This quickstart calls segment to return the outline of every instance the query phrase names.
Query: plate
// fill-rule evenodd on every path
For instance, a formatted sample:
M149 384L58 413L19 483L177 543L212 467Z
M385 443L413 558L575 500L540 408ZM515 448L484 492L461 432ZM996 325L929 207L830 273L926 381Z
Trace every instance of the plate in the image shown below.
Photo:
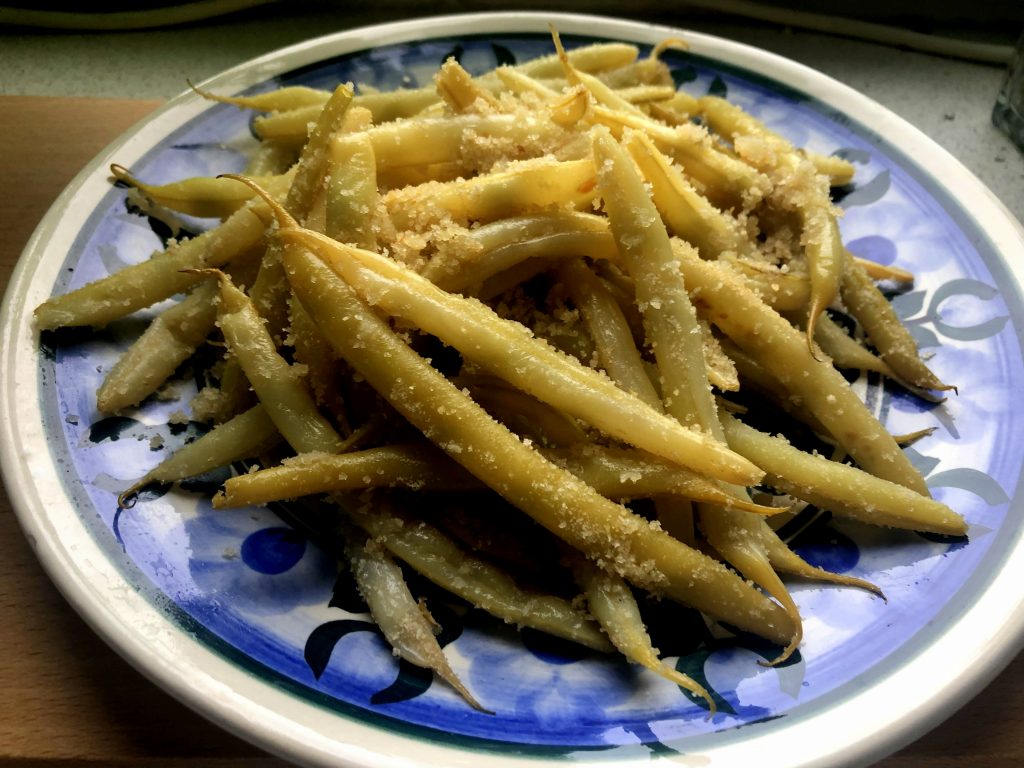
M0 431L4 477L23 528L53 580L94 629L144 673L204 715L270 751L308 765L402 766L604 764L748 765L777 753L791 766L855 765L879 758L932 727L986 684L1014 656L1022 641L1024 553L1019 520L1022 417L1012 404L1024 385L1021 272L1022 229L980 182L925 136L874 102L817 72L765 52L705 35L603 18L553 14L504 13L433 18L364 28L303 43L237 67L203 84L218 93L256 92L287 83L327 87L343 79L385 88L424 83L449 54L473 72L551 52L546 26L554 21L570 46L605 38L649 45L682 34L692 48L665 54L676 80L693 93L724 93L801 147L847 156L858 168L857 182L837 192L843 236L853 253L913 270L916 286L893 301L942 376L961 387L944 405L929 404L865 379L854 386L895 434L934 426L935 432L909 450L935 494L970 521L969 542L877 530L810 514L785 534L811 562L873 581L885 591L887 603L855 590L796 583L792 589L806 619L805 642L792 662L771 669L756 662L774 651L748 639L701 641L700 623L659 629L663 653L713 689L720 711L713 719L674 685L622 663L511 629L453 602L433 601L454 668L495 715L471 711L453 692L395 661L327 555L263 508L213 513L202 483L148 496L128 513L117 509L116 493L198 429L178 417L193 383L183 375L176 398L160 399L114 419L97 415L94 394L102 374L140 327L131 319L98 333L37 334L30 311L43 300L145 257L172 233L166 223L141 215L105 177L114 160L152 182L239 170L253 141L245 113L184 93L120 139L77 176L39 226L20 261L3 306ZM186 231L207 224L184 219Z

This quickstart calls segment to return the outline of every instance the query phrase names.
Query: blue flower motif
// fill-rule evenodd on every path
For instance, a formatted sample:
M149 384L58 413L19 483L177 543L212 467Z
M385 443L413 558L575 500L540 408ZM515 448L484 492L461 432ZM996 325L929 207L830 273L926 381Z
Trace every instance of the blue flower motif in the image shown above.
M514 721L526 731L536 733L565 733L580 729L582 724L604 721L607 711L627 702L635 693L636 671L616 658L609 659L568 642L542 639L527 629L519 636L506 629L498 637L482 638L476 633L466 633L459 640L460 652L470 660L468 686L484 701L503 702L502 717Z
M300 534L285 526L269 511L248 509L215 511L201 509L200 514L186 522L185 527L192 550L189 560L190 574L208 600L229 604L239 610L258 615L283 615L302 605L323 605L329 601L338 567L334 559L306 541Z
M241 556L244 563L253 570L263 574L276 575L283 573L294 567L303 556L307 547L307 541L294 530L286 527L270 527L258 530L246 537L241 546Z

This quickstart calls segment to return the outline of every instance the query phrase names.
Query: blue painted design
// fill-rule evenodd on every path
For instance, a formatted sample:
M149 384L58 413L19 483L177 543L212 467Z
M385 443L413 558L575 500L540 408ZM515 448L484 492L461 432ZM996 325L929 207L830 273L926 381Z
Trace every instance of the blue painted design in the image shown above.
M846 243L847 249L852 253L856 255L884 265L891 265L897 260L897 251L895 243L885 237L869 235Z
M673 758L678 758L684 755L678 750L664 744L660 741L649 724L645 723L637 723L624 726L626 731L636 736L640 743L648 746L651 751L651 757L653 758L658 755Z
M304 659L315 677L318 681L325 671L336 646L342 638L354 632L363 632L380 633L379 629L373 622L361 620L342 619L328 622L315 627L308 637L304 645L303 653Z
M939 473L929 477L929 484L932 488L949 487L959 488L973 493L992 506L1004 504L1011 501L1005 490L988 475L977 470L969 468L958 468Z
M579 645L529 628L524 628L521 633L521 637L524 647L537 658L549 664L558 665L564 665L578 662L588 655L586 649Z
M721 98L727 98L728 94L728 87L724 80L719 76L715 76L712 80L708 88L708 95L715 96Z
M719 647L699 620L685 612L651 630L673 664L703 677L718 695L722 712L712 720L672 684L617 660L521 635L472 611L432 607L445 626L447 648L457 672L495 716L474 712L449 692L432 685L416 697L394 696L400 666L363 614L363 605L340 592L335 561L321 549L267 530L282 529L270 510L212 511L203 494L165 486L143 495L130 513L117 513L116 493L162 458L147 442L159 435L167 452L191 437L170 424L196 387L194 381L182 381L181 402L149 401L126 422L98 423L93 396L103 374L129 342L139 319L94 334L76 330L41 338L41 392L51 414L47 435L83 501L82 514L100 541L124 546L123 557L166 601L186 631L288 690L380 723L385 710L391 727L424 728L438 739L563 754L645 741L651 751L688 752L687 743L711 735L727 740L736 728L779 717L853 685L929 631L1016 526L1008 502L1021 474L1024 415L1013 406L1024 385L1021 340L1009 317L1022 317L1020 294L986 235L927 174L855 121L788 87L698 56L669 51L664 56L675 79L693 93L722 92L793 142L822 153L842 155L857 164L859 181L834 193L847 209L841 223L844 239L856 253L915 272L915 289L894 302L934 353L939 375L961 385L961 395L938 407L865 379L856 384L894 433L939 426L911 455L930 477L937 494L953 494L970 523L992 531L964 543L882 532L833 520L825 531L842 543L838 554L793 530L797 549L820 564L884 583L889 598L900 597L901 611L855 611L839 589L797 590L797 602L843 638L782 668L767 669L755 663L775 653L744 637L737 646ZM472 72L550 52L545 36L493 35L379 47L308 66L253 87L253 92L296 83L325 88L345 79L386 89L427 85L439 60L459 46L461 60ZM55 294L83 285L124 264L144 260L174 230L171 223L129 211L123 190L112 189L98 205L77 239L53 288ZM212 105L142 158L132 171L155 182L242 170L250 118L232 106ZM374 696L388 690L386 706L370 703ZM70 413L80 418L80 428L64 420ZM566 36L569 46L590 41Z
M414 665L402 658L398 665L399 669L398 674L394 682L385 688L373 694L370 699L370 703L376 705L384 705L393 704L410 700L422 695L429 689L434 680L434 676L431 671Z
M304 554L306 547L306 540L292 529L281 527L272 527L259 530L249 535L242 541L241 556L244 563L258 573L273 575L283 573L294 567Z
M845 188L845 194L835 197L835 201L844 208L869 205L882 199L888 191L891 183L888 171L882 171L871 180L861 183L856 183Z
M815 525L807 528L789 542L792 549L810 564L838 574L848 573L856 567L860 557L860 552L855 542L844 534L825 525Z
M190 612L199 619L219 623L228 604L256 623L276 624L274 617L283 617L305 606L326 606L330 599L337 572L336 560L320 550L292 538L296 534L280 535L274 531L284 531L272 513L261 510L209 510L209 496L192 497L198 514L182 522L180 538L190 547L180 567L188 576L189 594L187 600ZM134 530L142 528L152 507L137 504L133 511ZM267 638L242 636L234 640L245 645L261 645ZM256 544L251 552L243 551L246 540ZM301 548L301 556L292 561L292 556ZM304 669L297 655L294 664ZM262 570L252 567L255 561Z
M517 62L515 54L505 46L494 43L492 43L491 48L494 54L496 66L514 66Z
M690 65L670 69L674 81L677 87L681 87L696 80L698 77L697 69Z
M120 532L119 522L121 516L126 509L120 505L118 506L111 523L111 530L115 539L123 552L127 553L127 550L122 536Z

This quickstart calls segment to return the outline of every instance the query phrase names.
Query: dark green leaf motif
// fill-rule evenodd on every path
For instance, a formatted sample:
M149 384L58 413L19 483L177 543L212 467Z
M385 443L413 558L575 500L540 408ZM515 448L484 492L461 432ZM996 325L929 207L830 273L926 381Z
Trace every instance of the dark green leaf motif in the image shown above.
M448 51L444 56L442 56L440 64L444 64L449 58L453 59L457 62L461 62L462 55L464 54L465 50L462 45L456 44L453 48Z
M985 283L970 279L956 279L941 285L932 295L925 310L925 292L915 291L893 297L892 305L921 347L940 346L939 335L958 341L976 341L994 336L1003 330L1010 318L1006 315L999 315L973 325L959 326L945 321L942 316L942 305L953 297L973 297L987 303L999 297L998 289ZM924 324L931 324L935 331L925 328ZM916 316L923 311L922 316Z
M869 205L878 201L887 193L891 185L891 181L889 171L885 170L863 184L855 184L843 188L846 194L833 195L834 201L844 208Z
M426 692L433 682L433 673L429 670L414 665L404 659L399 659L399 670L395 681L387 687L373 694L370 699L371 703L375 705L393 704L414 698Z
M688 65L672 69L671 74L676 87L695 81L698 76L697 70L691 65Z
M705 670L706 661L715 653L728 653L740 650L750 651L761 657L768 664L775 660L781 651L780 647L751 635L743 634L733 638L713 639L696 652L677 659L676 670L687 675L706 689L714 702L718 713L736 716L741 714L735 706L710 685ZM802 657L798 649L786 661L771 667L779 676L782 682L783 670L803 664ZM708 709L707 701L684 689L679 688L690 701L704 709ZM745 717L755 714L752 710L742 713ZM756 708L744 707L748 711Z
M137 420L132 418L120 416L111 416L100 420L90 425L88 439L93 443L101 443L107 441L118 441L122 436L132 438L141 439L150 429Z
M345 637L353 632L368 631L383 637L382 633L374 622L362 619L338 619L320 624L311 632L305 644L304 657L315 679L319 680L325 671L336 646ZM433 672L410 663L400 657L396 662L397 671L395 681L370 696L370 703L376 705L392 704L412 699L425 693L432 685L434 678ZM367 612L367 608L349 571L345 569L338 574L329 605L353 613ZM457 612L441 602L433 602L431 606L432 613L443 629L436 638L441 648L454 641L462 634L463 624Z
M941 346L941 342L936 334L929 329L919 325L914 325L909 327L910 332L919 349L924 349Z
M506 47L492 42L491 47L494 53L497 66L514 66L517 62L515 54Z
M914 466L923 476L927 477L938 464L939 460L921 453L912 447L907 447L903 450Z
M624 730L634 735L639 739L640 743L644 745L652 752L650 756L653 760L657 755L666 756L672 758L677 758L686 754L661 742L658 737L648 723L637 723L623 726Z
M839 187L832 187L831 196L833 202L845 208L867 205L881 199L888 190L891 182L888 171L883 171L871 180L863 184L855 182ZM835 156L853 163L865 165L871 162L871 153L865 150L843 147L831 153Z
M901 319L905 321L919 313L923 309L926 296L925 291L912 291L891 297L891 305Z
M135 204L130 196L126 195L125 200L125 208L128 213L145 219L149 227L159 240L162 248L168 248L172 239L179 241L195 237L200 233L186 228L181 220L172 212L157 208L147 211Z
M958 279L946 283L937 289L930 302L927 316L932 322L938 332L948 338L963 341L974 341L990 337L1000 332L1009 320L1008 316L998 316L971 326L955 326L944 322L940 314L942 305L947 299L957 296L972 296L986 302L998 297L998 290L990 285L970 279Z
M871 159L871 154L869 151L853 148L840 148L832 154L853 163L862 164L867 164Z
M326 669L335 647L342 638L354 632L367 631L381 634L375 623L363 620L344 619L324 623L316 627L311 633L306 642L304 650L304 658L315 678L319 680Z

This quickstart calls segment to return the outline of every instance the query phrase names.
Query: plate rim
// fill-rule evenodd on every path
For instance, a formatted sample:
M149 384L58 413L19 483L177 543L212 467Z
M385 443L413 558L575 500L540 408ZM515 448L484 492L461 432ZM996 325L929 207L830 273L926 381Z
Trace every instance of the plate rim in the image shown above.
M403 754L364 750L355 739L338 755L339 741L316 732L317 725L337 724L337 715L302 701L302 709L313 707L327 718L312 717L302 723L254 700L237 701L247 688L243 679L229 681L235 690L224 690L224 680L205 669L202 680L190 680L139 642L138 632L123 628L102 590L82 580L81 565L72 560L51 520L37 516L43 505L33 484L28 456L19 455L19 441L13 430L12 408L16 402L18 351L24 352L27 294L36 273L35 258L45 252L45 243L60 227L61 214L112 156L133 144L147 151L165 120L168 133L182 123L167 117L201 103L187 90L128 129L93 158L64 189L31 236L12 273L0 313L3 341L0 361L0 469L20 526L51 580L92 629L133 666L166 691L216 723L275 754L317 765L382 766L420 764L424 756L450 766L460 755L478 759L481 753L432 744L344 717L345 729L392 742L408 741ZM244 62L204 81L205 87L243 87L322 59L329 48L331 57L415 39L500 32L544 33L552 21L564 32L639 41L683 34L699 54L706 47L715 49L711 56L756 72L759 66L770 65L770 78L781 80L845 113L844 101L859 107L858 120L906 153L905 143L916 142L927 150L930 165L924 169L937 185L952 195L951 183L940 181L935 172L952 175L982 200L961 201L961 208L984 229L1023 294L1024 270L1004 257L1012 243L1024 243L1024 229L991 191L956 159L925 134L867 96L818 71L781 56L735 41L679 28L594 15L519 11L460 14L403 20L352 29L297 43ZM863 740L830 748L829 755L843 754L844 764L864 763L899 748L941 721L989 682L1024 645L1024 595L988 644L988 655L941 688L942 697L933 696L897 719L868 745ZM171 653L215 663L237 673L242 671L204 647L198 655L178 626L169 626L178 637L166 637L168 619L143 601L158 620L146 628ZM1004 581L1011 562L1016 573L1024 573L1024 550L1019 546L1009 552L1000 576ZM792 765L828 765L835 758L811 751ZM500 756L494 765L520 765L522 757ZM260 721L290 727L259 733ZM949 633L939 634L921 656L927 656ZM276 690L270 700L280 697L297 704L292 695ZM125 606L132 602L130 595L121 595ZM257 681L256 691L272 684ZM996 581L984 593L991 597Z

